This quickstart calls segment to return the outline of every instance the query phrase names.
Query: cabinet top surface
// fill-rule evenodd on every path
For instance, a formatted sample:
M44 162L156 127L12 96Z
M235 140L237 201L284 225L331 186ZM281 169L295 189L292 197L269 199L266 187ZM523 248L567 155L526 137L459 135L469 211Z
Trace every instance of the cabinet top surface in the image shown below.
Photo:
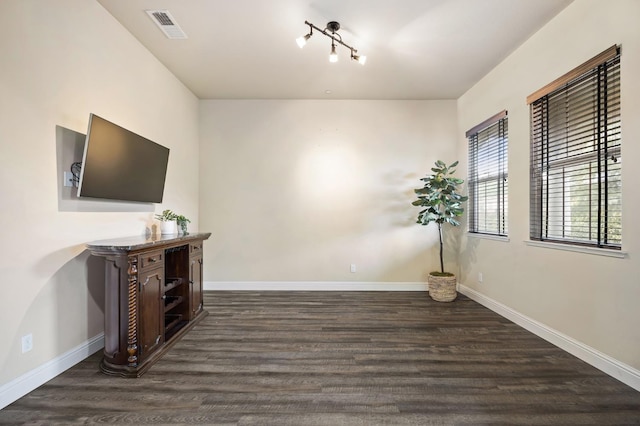
M111 251L115 252L130 251L134 251L156 247L158 248L170 245L197 240L205 240L209 238L212 233L204 232L191 233L176 235L160 235L124 237L94 241L87 243L87 247L93 252L100 252Z

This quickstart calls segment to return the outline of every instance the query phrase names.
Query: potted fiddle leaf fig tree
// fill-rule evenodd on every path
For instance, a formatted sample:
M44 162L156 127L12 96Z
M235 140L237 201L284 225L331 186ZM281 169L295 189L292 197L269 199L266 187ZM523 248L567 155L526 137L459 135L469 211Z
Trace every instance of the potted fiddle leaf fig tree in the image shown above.
M455 274L444 271L443 252L443 224L447 223L453 226L460 226L458 218L463 215L464 210L462 204L469 198L458 193L458 188L464 181L453 176L458 160L448 166L444 162L437 160L431 174L419 180L424 181L424 186L414 190L419 198L411 204L425 208L418 213L417 222L422 225L428 225L433 222L437 223L439 236L440 271L431 272L428 279L429 295L436 301L447 302L454 301L457 295L456 284L457 280Z

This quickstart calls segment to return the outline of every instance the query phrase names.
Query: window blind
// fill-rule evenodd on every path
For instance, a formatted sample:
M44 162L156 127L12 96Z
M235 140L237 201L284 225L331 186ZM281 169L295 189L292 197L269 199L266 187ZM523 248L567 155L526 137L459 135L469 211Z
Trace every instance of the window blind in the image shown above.
M503 111L494 116L468 131L467 136L469 143L469 175L467 180L469 197L468 209L469 225L469 232L506 236L508 231L508 222L507 218L508 208L508 129L507 112Z
M620 250L622 238L621 219L622 209L621 152L620 89L620 53L616 50L615 56L596 65L552 91L531 102L530 106L531 132L530 211L530 239L535 240L593 246Z

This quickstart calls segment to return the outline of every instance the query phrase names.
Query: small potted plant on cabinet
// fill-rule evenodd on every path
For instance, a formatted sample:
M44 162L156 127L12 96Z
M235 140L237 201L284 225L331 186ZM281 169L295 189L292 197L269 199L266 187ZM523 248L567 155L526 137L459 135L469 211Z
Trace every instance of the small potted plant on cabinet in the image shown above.
M177 234L177 224L176 220L178 216L170 210L166 209L160 214L155 215L156 219L161 222L161 234L168 235Z
M434 221L438 225L440 256L440 271L430 272L428 280L429 294L435 301L447 302L454 301L457 295L456 288L457 279L454 273L444 271L443 252L443 240L442 227L445 222L453 226L459 226L458 217L462 216L464 210L461 204L469 198L458 193L458 187L464 181L453 176L455 172L454 168L458 165L457 161L448 166L438 159L432 169L433 174L428 175L420 180L424 182L424 187L415 189L418 199L411 204L425 208L418 213L417 224L427 225Z
M176 220L179 232L186 235L188 232L187 230L188 226L187 224L191 221L183 215L176 215Z

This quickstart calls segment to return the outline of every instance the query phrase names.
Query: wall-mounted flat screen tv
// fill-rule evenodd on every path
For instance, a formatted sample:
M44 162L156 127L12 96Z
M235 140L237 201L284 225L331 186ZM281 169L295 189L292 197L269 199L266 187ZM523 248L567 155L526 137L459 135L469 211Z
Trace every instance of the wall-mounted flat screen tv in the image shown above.
M78 190L78 196L85 197L128 201L162 203L169 153L169 149L119 126L94 114L90 114L89 123L85 144Z

